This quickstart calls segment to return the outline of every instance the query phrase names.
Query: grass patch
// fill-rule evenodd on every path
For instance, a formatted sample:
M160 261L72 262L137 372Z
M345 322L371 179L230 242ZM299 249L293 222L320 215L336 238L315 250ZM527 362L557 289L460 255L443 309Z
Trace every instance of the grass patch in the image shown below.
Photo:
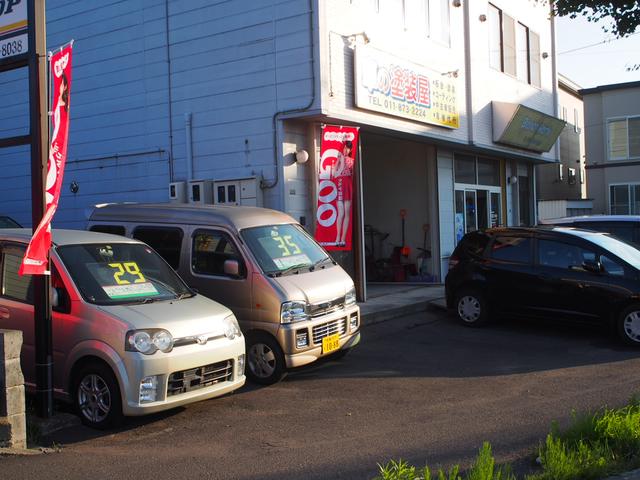
M569 428L564 432L560 433L556 425L538 450L543 472L529 476L527 480L547 480L598 479L612 474L640 467L640 403L635 396L628 405L620 409L603 409L595 413L577 416L574 412Z
M516 480L516 478L511 472L509 466L500 466L496 467L495 462L489 442L484 442L473 465L470 470L461 474L458 464L446 471L439 469L432 473L431 469L427 466L420 468L413 467L403 460L397 461L391 461L384 465L379 465L380 475L374 480Z
M525 476L523 480L596 480L621 472L640 468L640 399L634 396L626 407L618 409L602 409L594 413L578 415L574 413L568 428L563 432L554 424L544 443L538 448L538 456L541 468L540 472ZM479 451L473 466L463 473L457 465L446 471L440 469L433 471L427 466L419 468L411 465L402 460L396 461L392 460L383 465L379 465L379 475L374 480L517 480L509 466L497 466L489 443L485 442Z

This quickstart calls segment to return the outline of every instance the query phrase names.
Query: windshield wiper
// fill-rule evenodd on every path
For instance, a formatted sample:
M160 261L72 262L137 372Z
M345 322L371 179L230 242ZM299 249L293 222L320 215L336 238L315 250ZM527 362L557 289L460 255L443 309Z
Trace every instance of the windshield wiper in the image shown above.
M185 292L178 294L177 299L177 300L181 300L187 298L191 298L195 296L196 294L196 293L192 291L187 291L189 292Z
M335 265L336 263L334 260L329 257L325 257L315 262L314 264L309 267L310 271L312 271L316 268L320 266L324 263L328 261ZM323 265L322 268L325 268Z
M283 270L274 272L275 276L280 276L285 275L293 271L298 270L302 268L308 268L313 267L313 265L309 265L305 263L301 264L299 264L293 265Z
M146 297L139 300L131 302L133 303L138 304L147 304L152 303L156 301L156 299L151 297Z

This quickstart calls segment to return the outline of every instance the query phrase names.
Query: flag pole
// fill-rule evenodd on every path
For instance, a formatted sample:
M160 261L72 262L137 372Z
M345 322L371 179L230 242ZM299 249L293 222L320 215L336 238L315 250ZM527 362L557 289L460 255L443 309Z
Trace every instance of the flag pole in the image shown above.
M28 59L30 107L32 223L34 233L43 216L45 209L45 183L47 169L48 143L47 66L45 12L45 0L28 0L27 7L29 28L28 33L29 54ZM46 419L53 415L52 359L52 328L50 296L50 275L33 275L36 391L37 415Z

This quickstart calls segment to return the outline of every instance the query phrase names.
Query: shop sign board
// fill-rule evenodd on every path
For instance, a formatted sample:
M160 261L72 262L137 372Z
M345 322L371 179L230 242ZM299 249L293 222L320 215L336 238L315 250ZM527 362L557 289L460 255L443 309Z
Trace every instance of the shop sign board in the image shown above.
M495 142L525 149L540 153L547 152L551 149L567 123L555 117L522 105L503 102L494 102L492 103L493 115L493 136Z
M352 249L354 184L354 177L358 147L359 127L354 127L325 125L322 129L321 146L321 155L318 172L317 207L315 237L318 242L328 250L340 250L347 251Z
M27 0L0 0L0 59L6 58L21 54L27 53L28 49L28 32L27 9Z
M446 76L420 65L401 59L367 45L358 45L355 51L355 98L357 107L420 122L452 128L459 128L460 117L457 105L457 80Z

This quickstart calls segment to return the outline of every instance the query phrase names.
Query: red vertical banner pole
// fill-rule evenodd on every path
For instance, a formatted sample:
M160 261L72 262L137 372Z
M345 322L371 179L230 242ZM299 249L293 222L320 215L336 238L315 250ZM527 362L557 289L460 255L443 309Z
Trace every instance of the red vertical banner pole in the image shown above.
M28 44L29 50L28 59L30 110L31 164L32 223L34 233L44 214L45 206L45 197L44 182L46 177L47 161L48 127L46 84L46 47L45 0L28 0L27 6L28 26ZM49 275L35 275L33 279L34 302L36 387L37 412L40 417L47 418L53 414L51 309L49 298L50 280Z

